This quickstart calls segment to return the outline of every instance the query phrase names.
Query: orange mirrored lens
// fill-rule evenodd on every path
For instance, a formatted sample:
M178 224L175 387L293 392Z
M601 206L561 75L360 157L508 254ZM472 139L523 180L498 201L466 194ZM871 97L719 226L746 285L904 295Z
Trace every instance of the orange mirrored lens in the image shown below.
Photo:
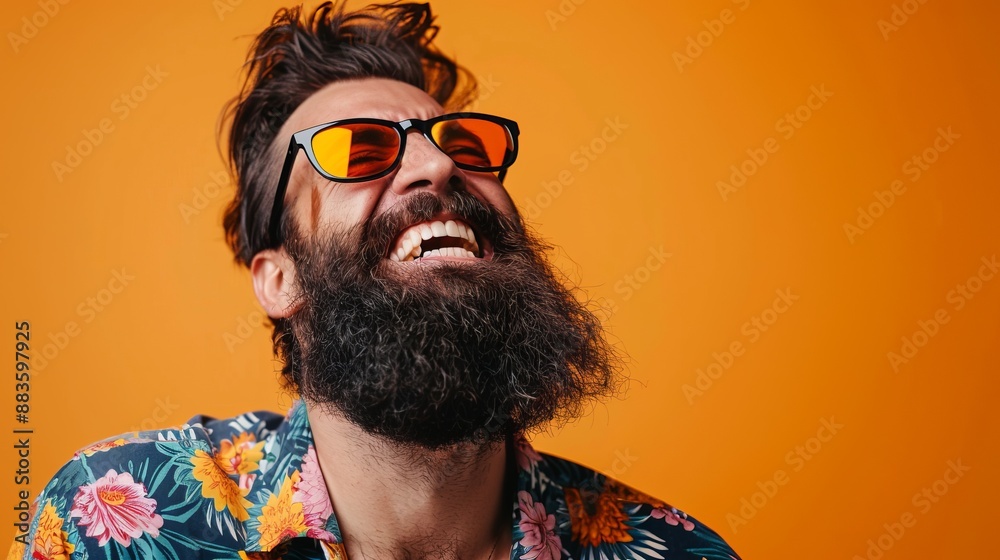
M400 139L397 133L393 128L378 124L366 123L353 123L327 128L315 134L312 139L312 149L317 161L322 169L331 175L341 178L357 178L375 175L384 171L392 165L398 155Z
M459 118L439 122L432 127L431 134L438 147L457 163L472 167L493 168L501 166L506 156L513 148L513 141L504 126L494 122L473 118Z

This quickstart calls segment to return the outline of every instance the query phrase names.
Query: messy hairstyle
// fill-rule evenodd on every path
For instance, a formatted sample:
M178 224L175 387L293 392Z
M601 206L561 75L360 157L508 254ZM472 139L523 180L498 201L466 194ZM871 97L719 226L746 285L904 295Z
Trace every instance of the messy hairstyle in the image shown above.
M288 138L276 138L279 130L297 107L315 92L336 81L373 77L394 79L422 89L444 107L459 109L473 100L477 86L467 71L437 49L433 42L438 30L428 4L398 3L372 5L360 11L346 12L343 3L324 2L309 14L304 14L301 6L277 11L267 29L257 36L250 49L245 67L246 77L241 91L225 108L222 123L229 123L227 153L231 172L235 180L236 194L224 213L223 223L227 242L234 253L236 262L248 267L257 252L279 245L279 240L269 238L268 227L283 150ZM286 388L297 389L294 341L288 319L273 319L272 340L275 354L283 358L283 375ZM291 223L282 218L281 229L286 239Z
M223 220L226 238L238 263L248 266L259 251L276 246L279 240L269 239L267 230L282 153L288 138L276 138L278 131L296 108L311 95L332 82L369 77L390 78L421 88L444 107L459 108L473 100L477 86L466 70L436 48L433 42L438 30L428 4L398 3L372 5L356 12L346 12L343 3L324 2L309 14L304 14L301 6L278 10L267 29L257 36L251 47L245 67L246 76L241 92L225 107L223 123L229 122L227 155L236 186L235 196L226 209Z

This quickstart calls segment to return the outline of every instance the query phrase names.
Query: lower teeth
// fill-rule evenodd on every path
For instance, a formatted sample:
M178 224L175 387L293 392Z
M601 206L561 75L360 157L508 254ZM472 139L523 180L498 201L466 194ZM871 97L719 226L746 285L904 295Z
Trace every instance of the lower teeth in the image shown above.
M439 256L468 257L475 258L475 254L465 249L459 248L447 248L443 249L438 249L427 251L415 258L422 258Z

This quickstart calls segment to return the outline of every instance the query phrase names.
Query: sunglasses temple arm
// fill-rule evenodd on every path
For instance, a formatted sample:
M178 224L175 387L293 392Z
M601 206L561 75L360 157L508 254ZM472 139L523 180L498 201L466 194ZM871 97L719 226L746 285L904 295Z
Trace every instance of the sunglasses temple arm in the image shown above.
M516 146L515 148L507 150L504 157L504 161L510 162L505 166L498 172L498 179L502 185L510 165L513 161L513 158L516 154ZM512 138L516 139L519 131L518 131L516 123L511 123L513 131L511 134Z
M290 142L283 167L278 182L269 223L269 235L270 239L274 244L279 239L281 216L284 204L283 203L294 162L299 145L293 137Z

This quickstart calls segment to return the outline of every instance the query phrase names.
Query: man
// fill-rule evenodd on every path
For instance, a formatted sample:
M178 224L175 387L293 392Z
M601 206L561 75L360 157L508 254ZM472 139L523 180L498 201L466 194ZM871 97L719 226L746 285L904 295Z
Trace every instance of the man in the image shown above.
M455 111L472 97L461 69L432 45L436 30L427 5L391 4L352 14L326 3L304 17L298 9L281 11L252 47L245 89L230 108L229 151L239 188L225 218L226 235L238 261L248 266L257 298L274 322L273 338L288 386L302 396L285 417L259 411L224 420L197 417L181 428L125 435L84 449L54 477L38 499L31 531L19 537L12 552L23 557L461 559L655 558L730 559L738 557L717 534L675 508L575 463L535 452L522 435L548 423L574 417L585 404L620 388L619 362L595 318L545 263L542 246L526 231L501 181L517 155L519 126L507 118Z

